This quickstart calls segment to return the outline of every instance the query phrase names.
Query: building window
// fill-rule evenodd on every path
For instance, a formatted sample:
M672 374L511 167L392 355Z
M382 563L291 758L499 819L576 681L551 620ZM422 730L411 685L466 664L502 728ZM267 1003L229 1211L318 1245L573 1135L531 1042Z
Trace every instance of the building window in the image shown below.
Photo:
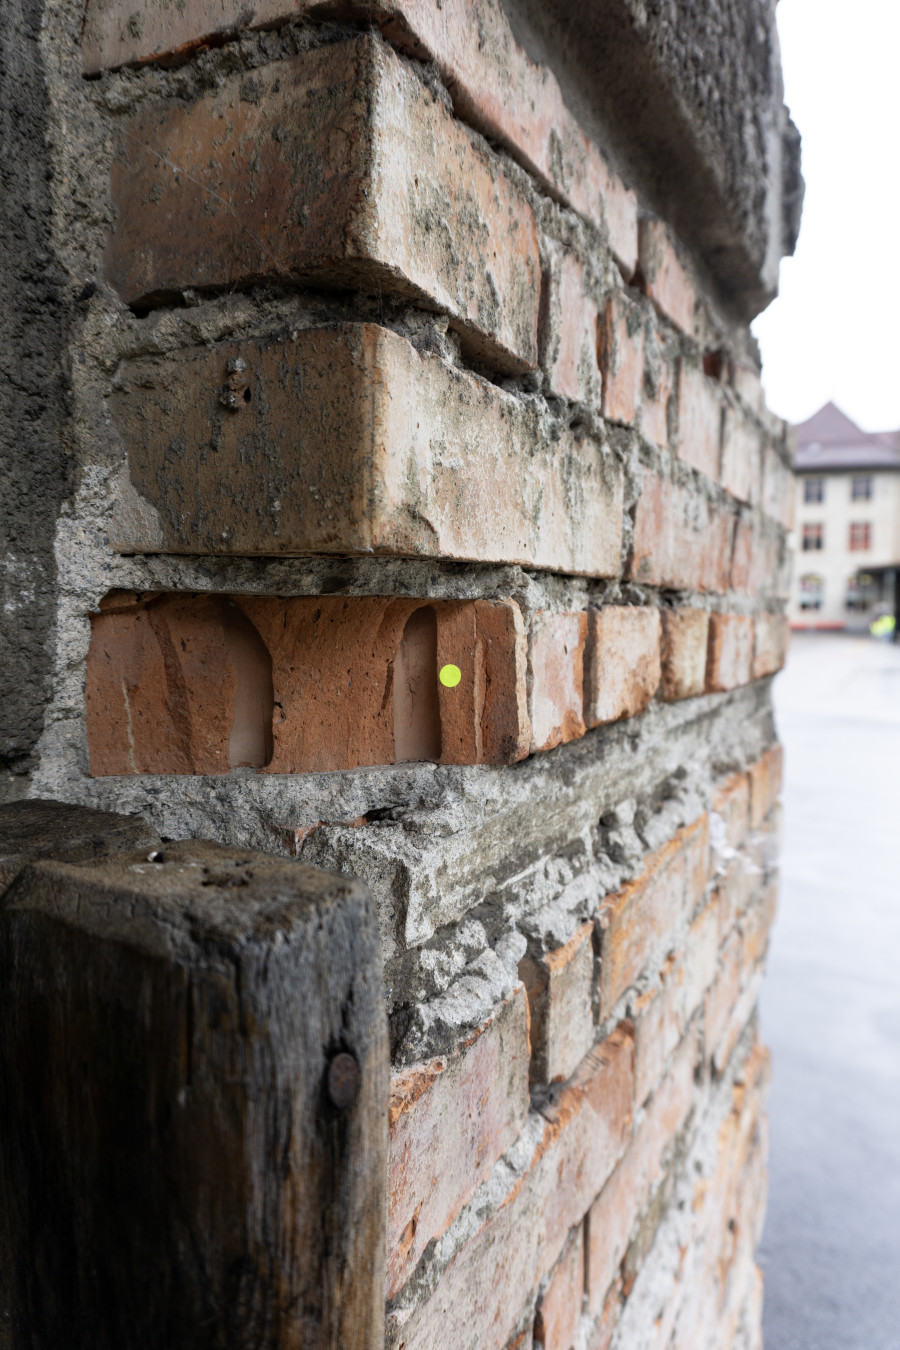
M823 602L824 583L822 576L815 574L807 574L800 577L800 610L821 610Z
M824 502L825 490L825 483L823 478L808 478L804 480L804 502L810 504L820 504Z
M808 523L803 525L802 534L802 551L821 550L824 546L824 526L821 524L810 524Z
M851 482L851 500L855 501L866 500L871 500L873 493L873 481L871 476L853 476Z
M848 611L865 612L871 609L876 597L876 587L874 577L864 572L858 572L849 578L847 586L847 592L845 604Z
M871 523L851 523L849 529L849 551L868 551L871 547Z

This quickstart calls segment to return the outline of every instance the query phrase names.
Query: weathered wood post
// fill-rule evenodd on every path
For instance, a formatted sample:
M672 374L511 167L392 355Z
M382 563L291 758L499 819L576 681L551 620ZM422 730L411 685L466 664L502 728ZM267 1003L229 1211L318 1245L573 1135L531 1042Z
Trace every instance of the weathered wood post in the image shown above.
M388 1057L377 923L365 888L350 879L262 855L195 841L86 864L41 862L24 870L6 893L0 916L0 1166L5 1343L37 1350L372 1350L383 1343Z

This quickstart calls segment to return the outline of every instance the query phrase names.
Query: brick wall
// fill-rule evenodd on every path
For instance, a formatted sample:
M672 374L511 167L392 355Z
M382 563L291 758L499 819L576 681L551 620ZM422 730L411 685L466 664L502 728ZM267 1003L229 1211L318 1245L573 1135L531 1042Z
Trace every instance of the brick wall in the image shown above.
M784 664L792 484L787 429L765 409L749 318L771 287L771 261L791 246L783 183L770 170L715 162L709 127L653 44L632 69L652 108L678 99L686 154L710 171L703 229L644 138L637 148L604 106L590 104L571 44L564 53L528 6L455 0L266 0L251 11L231 0L91 0L41 30L51 122L54 257L68 288L65 445L74 486L56 519L52 681L28 792L143 814L164 837L209 837L347 871L367 881L379 911L392 1041L386 1343L393 1349L749 1350L760 1345L761 1278L754 1261L765 1197L766 1052L756 1039L756 1004L775 903L780 761L770 703L771 676ZM747 77L747 114L788 160L791 143L777 88ZM726 230L715 183L758 172L758 219ZM772 27L764 26L767 73L778 67Z

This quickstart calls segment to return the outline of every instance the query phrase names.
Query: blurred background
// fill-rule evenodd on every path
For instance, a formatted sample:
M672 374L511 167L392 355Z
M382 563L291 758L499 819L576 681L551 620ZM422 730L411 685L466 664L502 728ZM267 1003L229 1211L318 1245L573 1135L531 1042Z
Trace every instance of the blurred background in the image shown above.
M762 1002L763 1032L775 1055L771 1108L771 1192L761 1258L766 1277L765 1350L895 1350L900 1344L900 651L893 628L900 593L900 440L898 186L900 8L894 0L859 0L852 8L832 0L780 0L778 11L788 105L802 134L806 199L797 255L782 264L780 297L756 322L768 403L798 427L795 563L789 611L794 631L788 666L775 683L776 712L786 757L781 901Z

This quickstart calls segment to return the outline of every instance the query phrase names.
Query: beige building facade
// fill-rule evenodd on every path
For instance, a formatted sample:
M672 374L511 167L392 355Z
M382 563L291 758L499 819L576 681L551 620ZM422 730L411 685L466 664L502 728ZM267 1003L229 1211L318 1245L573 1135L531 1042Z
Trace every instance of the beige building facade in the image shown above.
M789 613L793 627L862 630L883 613L893 612L900 573L900 432L864 433L831 402L797 428L795 542L796 554Z

